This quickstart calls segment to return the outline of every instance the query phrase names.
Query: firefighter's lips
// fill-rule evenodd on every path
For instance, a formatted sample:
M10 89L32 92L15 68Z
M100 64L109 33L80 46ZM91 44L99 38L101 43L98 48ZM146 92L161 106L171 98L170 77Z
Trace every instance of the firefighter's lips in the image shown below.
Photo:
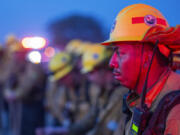
M113 71L113 74L116 80L117 79L121 76L121 73L116 71Z

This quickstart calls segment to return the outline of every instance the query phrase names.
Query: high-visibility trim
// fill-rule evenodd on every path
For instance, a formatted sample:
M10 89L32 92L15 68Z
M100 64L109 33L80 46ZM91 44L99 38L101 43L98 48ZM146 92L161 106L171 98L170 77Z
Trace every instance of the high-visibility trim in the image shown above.
M167 72L163 73L163 75L161 75L159 82L152 88L147 92L145 100L146 105L150 108L153 102L162 90L168 78L168 77L170 74L171 73L169 69ZM140 99L133 101L130 103L129 104L130 107L133 107L139 104L140 104Z
M162 25L167 26L167 24L165 20L160 18L157 18L157 24L161 24Z
M133 122L132 127L132 128L137 134L139 127L138 129L138 125L137 127Z
M132 17L132 24L145 23L144 21L144 17ZM155 23L162 25L167 26L166 20L165 20L161 18L156 18L157 22Z
M145 102L146 103L148 107L150 107L152 103L162 90L166 82L166 80L167 80L170 73L169 69L166 74L165 72L165 76L164 74L160 76L162 77L159 78L163 77L163 79L158 82L146 95Z
M143 23L144 23L144 17L132 17L132 24Z

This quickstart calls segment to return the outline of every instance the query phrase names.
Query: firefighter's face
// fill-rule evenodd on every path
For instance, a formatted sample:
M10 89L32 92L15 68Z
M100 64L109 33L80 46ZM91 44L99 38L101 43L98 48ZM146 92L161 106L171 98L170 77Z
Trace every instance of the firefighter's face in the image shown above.
M107 85L111 85L111 84L113 80L113 78L111 70L110 70L106 68L103 69L102 67L101 69L95 70L91 72L87 75L88 79L94 83L95 83L100 86Z
M68 74L62 78L60 80L61 83L67 86L69 86L73 85L72 76L72 74L70 73Z
M60 79L60 82L67 86L72 87L73 87L77 84L81 84L82 81L84 76L83 76L77 71L73 71L75 70L72 71L69 73L64 77ZM80 78L82 79L79 79Z
M141 59L141 52L137 46L137 44L127 43L122 44L121 42L121 44L117 44L115 48L114 47L114 52L112 56L109 64L112 69L113 67L113 72L115 79L116 79L123 85L128 88L133 89L135 88L140 71Z

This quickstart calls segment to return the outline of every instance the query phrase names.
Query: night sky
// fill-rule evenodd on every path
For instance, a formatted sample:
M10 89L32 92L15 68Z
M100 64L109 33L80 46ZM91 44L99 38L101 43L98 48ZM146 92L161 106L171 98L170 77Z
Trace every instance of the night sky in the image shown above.
M116 16L120 10L129 5L137 3L142 3L147 4L153 6L161 11L167 19L171 26L175 26L176 24L180 24L180 0L0 0L0 18L1 16L0 25L0 43L4 42L5 36L9 33L14 33L20 38L27 36L43 36L48 38L47 30L47 26L49 23L57 18L61 18L68 15L75 13L83 14L84 15L93 16L101 22L104 27L108 30L110 30L111 25Z

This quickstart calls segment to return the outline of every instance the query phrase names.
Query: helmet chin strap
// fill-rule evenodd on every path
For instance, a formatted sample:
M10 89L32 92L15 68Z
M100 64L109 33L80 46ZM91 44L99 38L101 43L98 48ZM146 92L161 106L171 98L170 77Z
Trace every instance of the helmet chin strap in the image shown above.
M150 64L148 68L148 70L146 76L145 82L143 88L141 98L141 107L140 105L141 109L146 109L147 107L147 105L145 103L145 99L147 91L147 86L149 74L151 68L155 53L156 52L158 47L158 41L159 43L158 39L155 44L155 46L153 50L153 54L151 59Z

